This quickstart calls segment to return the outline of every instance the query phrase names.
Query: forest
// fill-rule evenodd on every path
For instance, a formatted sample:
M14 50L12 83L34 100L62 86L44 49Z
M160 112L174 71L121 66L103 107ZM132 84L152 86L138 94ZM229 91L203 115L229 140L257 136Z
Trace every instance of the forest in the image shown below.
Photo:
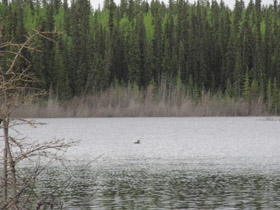
M168 100L172 105L185 104L186 98L191 100L194 105L199 105L207 99L208 105L215 101L238 103L247 110L239 113L234 110L234 115L257 114L251 110L257 104L261 113L277 114L280 106L280 7L276 0L273 5L263 6L260 0L250 1L246 7L242 0L236 0L234 8L230 8L222 1L198 1L192 4L184 0L170 0L168 4L155 0L150 2L139 0L122 0L119 6L112 0L105 0L102 8L92 9L89 0L72 0L71 2L58 0L1 0L0 5L0 19L2 26L0 43L6 42L23 43L28 35L35 29L39 31L52 31L56 30L64 33L50 35L54 42L44 39L35 40L34 46L40 50L23 50L24 57L32 63L31 70L42 82L37 84L39 88L49 91L49 95L61 104L80 103L79 101L101 100L114 93L120 98L122 92L126 92L126 97L133 96L143 104L148 97L155 101ZM9 56L0 56L1 65L4 69L8 67ZM26 63L20 62L16 68L20 69L25 68ZM128 106L120 104L121 108Z

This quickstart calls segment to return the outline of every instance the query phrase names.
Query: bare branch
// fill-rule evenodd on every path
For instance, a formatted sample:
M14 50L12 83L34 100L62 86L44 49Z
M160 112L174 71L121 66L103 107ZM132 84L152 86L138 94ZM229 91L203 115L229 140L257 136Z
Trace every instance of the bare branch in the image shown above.
M70 147L75 145L79 142L77 141L75 141L65 142L64 139L56 139L58 140L53 140L46 142L34 144L29 148L28 148L18 156L15 158L15 162L17 163L22 160L28 158L38 156L42 156L47 157L53 159L61 160L62 159L58 157L56 153L57 151L64 152Z
M22 194L26 192L26 188L32 188L32 180L35 180L40 171L38 171L32 175L32 179L27 180L19 175L15 170L16 164L23 160L29 160L31 161L36 157L40 158L45 157L52 160L62 160L62 156L70 146L77 144L77 141L72 141L66 142L62 139L57 139L45 142L27 143L25 136L24 138L12 137L9 133L9 129L13 129L17 134L21 133L17 131L16 126L23 125L28 125L32 127L35 127L44 123L38 123L31 120L21 119L13 119L11 116L16 109L28 101L33 102L38 98L46 95L46 91L36 88L35 84L41 83L30 70L31 66L31 62L23 55L23 50L40 51L33 43L36 36L50 41L56 43L52 38L48 37L48 35L57 34L61 34L64 32L57 32L56 29L52 32L40 32L34 28L33 34L31 34L27 37L25 42L21 44L15 44L11 42L0 43L0 56L8 55L13 57L8 62L9 66L7 71L4 71L0 63L0 119L4 121L0 126L4 131L4 140L5 148L3 148L3 159L4 172L2 178L4 181L1 187L4 187L4 201L0 207L0 209L6 209L10 208L17 209L17 204ZM17 68L17 64L20 60L27 64L27 68L21 69ZM17 179L24 183L23 189L19 187ZM10 187L12 194L9 195L8 190ZM1 35L1 23L0 25L0 37Z

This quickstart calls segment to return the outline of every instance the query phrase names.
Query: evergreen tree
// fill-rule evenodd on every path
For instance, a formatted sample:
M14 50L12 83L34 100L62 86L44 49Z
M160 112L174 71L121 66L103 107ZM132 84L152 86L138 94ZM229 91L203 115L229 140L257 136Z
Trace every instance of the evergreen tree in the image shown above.
M134 32L128 37L128 52L127 56L128 64L128 82L131 84L137 84L139 87L140 83L140 62L139 57L140 59L140 52L138 43L137 36L131 35L134 34L135 34L135 29L132 29Z
M71 26L70 13L68 5L68 0L64 0L63 2L64 16L64 29L69 36L71 33Z
M128 1L126 0L121 0L120 5L120 13L121 17L123 17L127 11L128 7Z
M233 83L234 95L236 97L240 97L241 95L242 76L242 69L241 54L238 50L237 53L235 63L233 77L234 85Z
M73 45L72 56L73 60L72 67L72 75L70 83L72 87L75 87L72 92L76 95L83 93L88 75L89 63L90 65L89 57L90 53L89 52L89 40L90 42L89 34L90 36L89 29L89 25L90 5L88 0L78 0L73 3L71 10L72 16L72 39Z
M155 31L153 41L153 60L154 66L153 77L155 81L159 84L161 83L162 75L162 68L163 50L163 46L162 27L162 20L161 18L159 4L155 4L158 6L154 9L156 10L155 13L154 19Z
M250 89L250 82L248 70L247 68L245 77L244 79L243 92L242 94L243 98L246 102L250 102L250 94L251 96Z
M33 73L44 82L40 86L48 90L52 87L55 94L61 99L65 100L71 97L100 92L115 84L134 85L142 89L148 88L152 83L159 87L163 81L170 90L180 84L180 88L186 88L189 94L195 98L200 97L201 89L213 93L224 93L226 98L230 99L242 97L247 102L263 97L267 104L273 104L272 111L277 113L279 101L280 63L280 45L279 6L277 0L267 7L262 7L260 0L252 1L245 8L243 0L236 0L234 10L228 8L223 1L219 2L212 0L211 4L207 1L199 1L193 4L183 0L171 0L166 5L157 0L148 1L132 0L121 0L120 5L116 5L113 0L105 0L103 10L91 8L89 0L74 0L68 5L69 1L53 0L47 1L17 0L11 1L3 0L0 5L1 28L2 36L1 43L12 40L17 43L24 43L26 35L34 28L41 31L52 31L56 29L66 32L61 36L51 36L54 42L38 39L36 45L39 49L44 49L42 53L23 51L23 55L33 63L32 68ZM1 63L7 62L9 57L1 58ZM25 68L18 63L17 68Z
M24 11L24 4L22 0L17 0L16 5L17 9L16 14L17 20L16 24L17 22L16 28L15 41L18 43L23 43L25 38L24 39L25 33L24 23L23 21L24 13L23 9Z
M277 82L276 78L274 78L272 88L272 99L271 97L272 103L272 112L274 112L277 116L279 112L279 91Z
M138 44L137 42L139 49L139 59L140 77L140 81L139 86L146 87L147 87L151 80L152 72L151 58L150 54L150 50L148 42L146 38L146 28L144 22L144 17L141 13L141 15L137 16L136 23L136 32L138 35Z
M58 98L63 99L61 100L69 99L71 95L69 85L69 80L65 64L64 60L63 51L62 45L57 45L55 48L54 70L54 75L55 75L53 83L53 86L55 94Z
M271 79L269 78L266 90L266 103L269 105L271 105L272 97L272 88ZM271 111L270 109L269 111Z

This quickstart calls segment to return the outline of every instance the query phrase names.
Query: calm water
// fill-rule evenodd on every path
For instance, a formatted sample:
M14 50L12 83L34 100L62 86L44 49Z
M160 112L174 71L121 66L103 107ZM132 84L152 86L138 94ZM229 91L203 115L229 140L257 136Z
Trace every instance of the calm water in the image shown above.
M18 130L34 139L50 139L54 137L68 139L81 140L80 144L70 149L65 156L70 160L61 165L54 165L43 174L38 188L42 193L53 190L53 195L61 198L67 208L72 210L89 209L140 209L226 209L280 209L280 121L263 118L105 118L98 119L42 119L38 120L48 124L35 129L22 127ZM141 144L133 144L137 139L141 139ZM64 179L71 180L65 185Z

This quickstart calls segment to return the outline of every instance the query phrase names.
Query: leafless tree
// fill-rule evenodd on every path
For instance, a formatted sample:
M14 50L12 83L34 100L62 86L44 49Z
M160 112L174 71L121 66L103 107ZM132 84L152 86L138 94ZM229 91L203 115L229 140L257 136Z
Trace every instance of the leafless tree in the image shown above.
M37 38L49 39L47 40L54 41L48 37L51 34L60 34L56 31L50 32L40 32L33 29L33 33L29 34L24 43L19 44L15 44L11 42L6 42L0 43L0 59L5 58L8 64L4 67L0 62L0 127L3 131L3 144L0 144L0 151L2 151L2 157L0 156L0 160L2 159L3 165L3 172L0 176L1 180L0 187L0 209L21 209L18 203L23 202L22 198L27 189L32 185L32 181L37 177L41 170L36 169L32 178L27 179L24 177L20 177L16 169L17 164L21 161L29 159L35 156L46 157L56 160L60 158L57 152L60 151L64 151L75 143L74 141L66 142L63 140L58 139L45 142L28 144L25 138L21 139L18 139L10 135L10 130L15 128L19 125L27 124L34 127L40 124L30 120L20 119L13 119L12 114L17 108L29 101L33 101L43 96L47 93L34 85L39 82L30 70L31 64L23 55L23 50L32 50L41 51L34 46L34 40ZM22 70L18 64L21 62L27 64ZM2 37L2 27L0 23L0 37ZM42 200L37 205L43 205Z

